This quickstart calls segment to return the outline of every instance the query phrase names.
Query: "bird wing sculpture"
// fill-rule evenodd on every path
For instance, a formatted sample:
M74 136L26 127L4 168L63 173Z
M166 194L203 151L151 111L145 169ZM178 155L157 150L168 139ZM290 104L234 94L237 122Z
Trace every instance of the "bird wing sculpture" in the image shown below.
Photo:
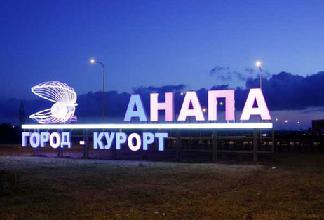
M74 115L75 109L77 105L76 101L77 97L76 93L73 88L69 87L67 84L56 81L51 81L42 83L32 87L32 92L39 97L50 101L54 103L50 109L46 109L35 113L28 117L35 120L39 123L45 124L52 123L64 123L72 121L76 119Z

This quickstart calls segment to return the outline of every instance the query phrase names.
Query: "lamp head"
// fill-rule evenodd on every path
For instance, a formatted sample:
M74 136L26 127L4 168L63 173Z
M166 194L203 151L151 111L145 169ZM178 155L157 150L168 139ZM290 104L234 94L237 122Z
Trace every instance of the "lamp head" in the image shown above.
M255 64L257 68L262 68L262 62L259 60L257 60Z

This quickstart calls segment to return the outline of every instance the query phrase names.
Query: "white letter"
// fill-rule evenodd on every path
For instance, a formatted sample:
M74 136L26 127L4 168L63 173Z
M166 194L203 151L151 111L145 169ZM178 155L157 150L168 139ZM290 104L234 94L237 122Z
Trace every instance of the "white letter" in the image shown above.
M130 149L130 150L134 151L138 151L140 149L141 143L141 139L140 135L139 135L136 133L131 133L128 137L128 145ZM136 140L136 144L133 143L133 138L137 139Z
M234 94L234 90L212 90L208 91L208 120L211 121L216 121L217 119L217 98L225 98L225 119L229 121L230 120L235 120L234 114L235 108Z
M102 133L104 132L100 132L98 136L98 132L94 132L93 135L93 145L94 149L98 149L98 145L99 145L99 149L104 149L104 148L103 144L101 140L104 134Z
M173 119L173 94L172 92L168 92L166 93L165 94L165 102L160 103L158 102L158 98L159 94L158 93L154 93L150 94L150 110L151 108L150 115L150 120L153 121L158 121L158 111L160 110L164 110L165 112L165 121L172 121Z
M260 88L256 88L254 89L250 89L250 91L244 107L243 110L241 117L241 120L249 120L251 115L260 115L262 120L271 120L271 117L264 98L262 91ZM257 107L254 108L253 105L256 100Z
M204 121L204 118L200 103L199 102L196 92L192 91L190 92L186 92L182 106L180 112L179 116L177 120L180 121L186 121L186 119L188 116L192 116L196 118L195 120L198 121ZM191 103L193 107L191 110L190 107L190 103Z
M29 137L30 133L31 132L22 132L22 147L28 146L27 145L27 137Z
M107 141L107 145L104 146L104 149L110 149L110 148L112 144L112 142L115 136L115 132L109 132L111 133L107 132L104 132L105 137Z
M62 132L61 135L62 135L61 142L61 147L62 149L65 145L69 148L71 148L70 136L70 132Z
M40 144L40 136L38 132L33 132L30 137L29 140L30 143L33 148L37 148Z
M143 150L147 150L148 148L148 144L150 144L154 143L154 134L150 132L143 132Z
M44 147L45 146L45 142L46 144L49 140L49 132L41 132L40 137L40 143L41 147Z
M124 119L124 121L131 121L132 117L138 117L141 122L146 121L147 121L147 117L146 117L143 105L141 99L139 95L131 95L130 97L130 101L129 101L126 113ZM136 106L136 110L134 109Z
M58 132L54 132L50 134L50 146L55 149L59 147L60 146L61 138L59 133Z
M119 149L117 150L121 149L121 144L125 143L126 141L126 134L123 132L117 132L116 135L116 149Z
M164 138L167 138L168 137L168 133L155 133L155 138L156 136L159 140L159 145L158 147L159 151L163 151L164 149Z

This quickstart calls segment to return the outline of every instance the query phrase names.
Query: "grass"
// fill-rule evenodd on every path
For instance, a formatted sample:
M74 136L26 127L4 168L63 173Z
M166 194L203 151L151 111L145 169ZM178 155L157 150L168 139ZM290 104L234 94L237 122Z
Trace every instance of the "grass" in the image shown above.
M127 161L111 161L81 160L50 158L28 157L0 156L0 169L18 177L17 182L9 194L0 196L0 219L108 219L266 219L324 219L324 155L298 155L294 156L279 156L273 164L257 165L198 164Z

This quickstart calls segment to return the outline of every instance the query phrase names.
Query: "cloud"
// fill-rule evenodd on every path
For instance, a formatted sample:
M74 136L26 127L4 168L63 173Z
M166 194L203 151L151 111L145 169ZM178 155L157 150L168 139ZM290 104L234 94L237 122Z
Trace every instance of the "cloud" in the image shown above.
M227 74L230 72L230 67L225 67L217 65L216 66L212 68L209 72L210 76L214 76L220 79L225 81L227 80L231 80L232 77L231 74Z
M167 85L160 87L155 87L151 86L147 87L142 87L134 88L133 91L134 93L139 94L147 93L160 92L160 93L167 92L180 92L186 88L186 85L182 84L177 84L179 85Z
M284 72L263 79L263 92L270 111L283 110L305 110L310 107L315 107L318 109L324 108L324 71L309 76L305 76L294 75L290 73ZM130 93L113 91L103 93L101 92L91 92L78 96L78 106L75 113L79 117L86 117L101 116L103 102L105 109L105 115L112 117L123 117L129 101ZM156 92L162 94L165 92L175 92L175 108L178 112L181 106L183 97L180 93L187 88L182 84L177 85L167 85L160 87L156 87L152 86L135 88L133 93L140 94L145 108L148 113L149 107L149 93ZM259 88L259 79L252 74L246 81L245 88L237 88L235 91L235 103L237 111L242 109L248 94L249 88ZM0 106L7 106L0 109L0 118L13 117L18 117L18 111L21 100L17 99L9 99L7 100L0 100ZM48 107L52 104L40 99L33 100L24 100L25 111L27 115L44 108ZM221 84L207 88L203 88L196 90L202 106L207 106L207 93L208 89L227 89L230 87L226 84ZM160 95L160 101L164 100L163 95Z
M226 67L218 65L214 66L209 72L209 76L215 77L225 83L229 83L232 84L232 82L244 82L247 80L251 78L256 78L256 76L259 76L260 72L255 69L248 67L244 68L243 70L239 70L231 69L230 67ZM262 70L262 74L261 72L263 78L267 78L271 77L271 73L265 70Z
M303 77L304 76L294 75L290 73L284 72L278 73L280 74L273 75L268 79L264 79L262 83L263 87L263 91L269 105L272 110L289 110L304 109L308 107L319 107L324 106L324 71L312 75ZM259 83L258 79L253 79L251 78L246 81L246 88L258 87Z
M210 77L211 76L215 76L216 78L221 80L225 82L227 81L231 81L233 75L231 70L230 67L225 67L218 65L216 65L216 66L212 68L209 72Z

